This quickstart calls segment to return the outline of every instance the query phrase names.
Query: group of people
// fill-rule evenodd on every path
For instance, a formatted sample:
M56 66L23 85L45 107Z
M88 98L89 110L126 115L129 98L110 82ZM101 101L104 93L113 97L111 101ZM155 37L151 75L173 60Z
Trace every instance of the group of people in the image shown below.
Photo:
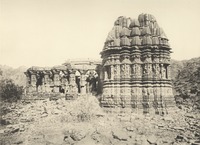
M97 72L96 71L90 72L92 71L88 71L85 75L85 80L83 81L86 81L86 93L88 93L97 92L98 76ZM79 71L76 71L75 75L76 79L76 81L75 79L77 85L78 91L78 93L81 93L81 83L80 85L81 79L81 75Z

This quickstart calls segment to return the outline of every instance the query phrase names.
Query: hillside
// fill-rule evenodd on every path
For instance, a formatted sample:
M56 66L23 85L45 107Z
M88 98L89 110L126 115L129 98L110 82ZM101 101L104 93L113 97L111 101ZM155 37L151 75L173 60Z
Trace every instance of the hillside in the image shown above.
M20 86L25 86L26 84L26 75L25 77L24 72L28 69L24 66L23 66L16 68L17 69L4 65L0 65L0 73L1 71L0 75L1 74L0 76L4 78L12 79L14 82L16 84Z
M177 99L181 102L179 103L185 103L187 106L187 104L196 105L197 108L200 108L200 56L199 58L195 58L188 60L180 61L176 61L172 60L172 65L171 63L172 68L171 72L172 76L172 80L174 88L174 94L176 98ZM181 99L182 101L179 100Z

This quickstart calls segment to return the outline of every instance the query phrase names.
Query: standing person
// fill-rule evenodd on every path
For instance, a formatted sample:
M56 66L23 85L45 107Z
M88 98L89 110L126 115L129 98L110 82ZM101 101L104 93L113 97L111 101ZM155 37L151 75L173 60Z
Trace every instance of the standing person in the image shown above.
M90 81L89 72L90 74L89 70L86 74L86 93L89 94L89 86Z
M93 87L93 77L91 71L89 74L89 94L91 94L93 90L92 91Z
M93 72L94 83L93 81L94 84L93 88L94 86L94 91L97 92L97 85L98 79L98 75L96 71Z
M78 88L78 93L82 92L81 91L80 86L80 77L81 75L78 69L75 73L76 80L77 90Z

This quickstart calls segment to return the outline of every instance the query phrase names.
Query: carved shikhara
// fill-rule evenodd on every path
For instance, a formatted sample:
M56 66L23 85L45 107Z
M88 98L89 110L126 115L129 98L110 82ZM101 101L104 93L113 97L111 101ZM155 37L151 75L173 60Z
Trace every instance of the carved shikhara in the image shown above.
M167 112L168 107L174 106L174 99L172 89L170 70L170 57L171 49L168 43L168 39L162 29L158 25L155 17L149 14L140 14L137 19L132 19L124 17L120 17L115 21L113 29L110 32L107 37L103 51L101 52L103 71L103 92L101 102L101 107L119 107L124 108L143 109L143 113L150 113L153 107L153 112L162 114Z

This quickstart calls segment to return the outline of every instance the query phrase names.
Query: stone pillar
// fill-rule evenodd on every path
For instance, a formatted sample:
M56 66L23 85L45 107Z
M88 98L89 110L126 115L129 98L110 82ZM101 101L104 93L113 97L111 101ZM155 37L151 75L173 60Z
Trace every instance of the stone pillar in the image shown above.
M31 74L31 92L35 92L37 89L36 90L36 85L37 81L36 74Z
M86 83L87 85L86 79L86 75L82 74L81 77L81 94L86 94Z
M45 73L44 76L44 81L45 91L46 93L50 93L50 86L49 82L50 84L49 78L49 74Z
M32 86L36 85L37 80L36 75L37 74L31 74L31 85L34 85Z
M77 89L75 79L75 75L76 74L72 73L70 75L70 87L69 91L70 89L69 93L72 94L77 94Z
M59 72L55 71L54 72L53 78L54 86L54 91L55 93L59 93L60 79Z
M26 86L24 91L25 95L26 93L30 93L32 91L30 90L31 84L31 79L29 71L27 71L23 73L26 75Z

